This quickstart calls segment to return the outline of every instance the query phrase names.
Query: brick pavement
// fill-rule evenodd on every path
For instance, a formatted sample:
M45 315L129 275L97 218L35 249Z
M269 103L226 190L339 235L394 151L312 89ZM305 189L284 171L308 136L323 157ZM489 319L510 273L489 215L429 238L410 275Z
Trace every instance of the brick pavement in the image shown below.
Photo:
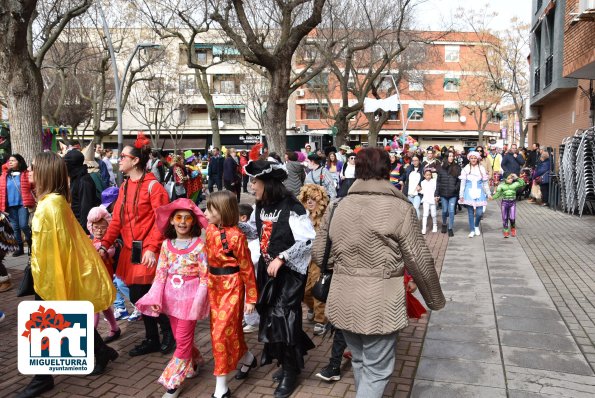
M120 353L120 358L109 365L107 373L101 376L74 377L66 376L56 376L56 387L44 397L161 397L164 390L156 381L170 357L158 353L140 357L130 358L126 353L142 340L144 330L141 322L119 321L123 337L110 345ZM300 385L293 397L297 398L322 397L355 397L355 392L353 375L349 361L343 360L341 380L332 384L319 380L314 376L322 367L327 365L333 339L322 340L319 336L312 339L317 346L306 358L306 365L300 379ZM427 315L417 321L412 321L408 327L401 331L397 347L395 369L384 396L404 398L409 396L420 355L427 324ZM14 297L14 289L1 295L1 309L6 312L7 318L0 326L0 360L3 364L0 368L0 396L12 396L29 382L30 378L22 375L17 371L16 322L17 306L21 299ZM208 322L204 320L197 325L196 341L206 361L198 377L185 382L181 397L210 397L214 389L213 365ZM248 379L242 381L230 380L230 387L234 397L267 398L272 397L276 385L272 382L271 377L276 368L272 365L254 369ZM429 233L426 238L440 272L448 241L447 234ZM24 256L16 260L9 256L5 262L18 286L25 262ZM261 347L254 334L248 334L247 344L259 358ZM102 335L108 334L107 323L102 321L99 330ZM305 331L312 336L312 324L304 320Z
M578 217L524 202L518 204L518 224L520 229L519 240L522 244L523 248L567 326L593 370L595 371L595 217L591 216Z

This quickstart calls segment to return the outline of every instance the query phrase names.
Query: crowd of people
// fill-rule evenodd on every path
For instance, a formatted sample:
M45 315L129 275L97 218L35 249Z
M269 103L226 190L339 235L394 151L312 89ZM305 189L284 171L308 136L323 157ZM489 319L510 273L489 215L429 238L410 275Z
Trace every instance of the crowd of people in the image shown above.
M133 357L158 352L173 355L158 380L165 388L164 398L177 398L186 379L196 377L204 361L194 337L196 322L210 317L211 342L214 361L215 398L231 397L227 376L236 369L235 379L246 379L253 368L276 362L280 368L273 376L276 398L287 398L296 390L307 353L316 347L303 328L304 319L314 324L313 335L334 334L330 363L315 375L328 382L340 380L341 357L351 358L358 397L381 397L393 370L397 334L415 314L416 299L410 294L418 288L428 307L437 311L445 305L432 257L424 238L430 216L432 233L438 233L437 207L442 207L441 232L454 236L454 216L458 206L466 206L469 219L469 238L480 234L481 215L489 199L502 198L504 237L515 236L515 202L528 183L537 183L546 199L549 170L547 152L537 149L523 156L514 145L502 152L478 147L463 155L453 149L428 147L425 151L398 153L379 148L334 147L313 151L311 144L299 151L288 150L283 157L256 144L251 151L226 150L225 158L217 147L204 157L186 150L163 158L141 134L133 145L125 146L118 159L118 169L126 178L118 188L109 151L73 148L62 157L48 152L37 155L28 167L21 155L11 155L0 178L0 209L8 214L0 216L0 292L11 289L10 276L1 261L9 250L21 256L27 243L37 300L90 300L95 307L95 374L101 374L120 354L108 345L123 335L117 321L131 317L126 308L127 300L133 306L133 319L142 319L145 335L129 353ZM53 376L36 375L18 397L34 397L55 387ZM256 332L263 348L259 360L245 341L244 333ZM314 293L328 268L333 274L327 298ZM102 338L97 331L100 312L109 323L109 334ZM254 195L255 205L241 203L242 191ZM198 207L206 197L205 212ZM209 162L203 174L203 159ZM303 318L302 303L308 311Z

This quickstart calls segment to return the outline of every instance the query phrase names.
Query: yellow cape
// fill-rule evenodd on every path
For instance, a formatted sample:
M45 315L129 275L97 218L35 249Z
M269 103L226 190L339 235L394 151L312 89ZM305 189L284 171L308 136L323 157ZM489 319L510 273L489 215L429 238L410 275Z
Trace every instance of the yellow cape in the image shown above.
M69 204L63 196L56 194L47 194L39 202L32 221L32 246L31 267L35 290L40 297L45 300L87 300L94 304L95 313L107 309L115 299L115 290L112 281L100 256L76 219Z

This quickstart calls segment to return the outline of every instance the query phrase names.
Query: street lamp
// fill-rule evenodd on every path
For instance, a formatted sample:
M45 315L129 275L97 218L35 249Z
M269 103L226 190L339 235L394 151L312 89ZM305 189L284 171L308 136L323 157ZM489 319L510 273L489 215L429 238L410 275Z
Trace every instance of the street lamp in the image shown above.
M104 34L107 43L113 70L116 99L117 122L118 136L118 155L120 155L123 148L122 103L122 85L125 81L127 73L134 57L138 50L142 48L151 48L158 47L158 45L151 43L140 43L136 45L128 60L121 80L120 81L115 53L108 24L100 2L96 2L101 16ZM122 183L122 174L119 170L118 175L118 183Z

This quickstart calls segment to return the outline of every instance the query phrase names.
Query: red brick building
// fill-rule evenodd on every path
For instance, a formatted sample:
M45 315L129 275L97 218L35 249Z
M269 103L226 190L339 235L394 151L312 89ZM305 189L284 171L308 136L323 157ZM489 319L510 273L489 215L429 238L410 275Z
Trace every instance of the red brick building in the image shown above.
M442 32L421 32L421 35L432 38L426 46L425 56L408 75L415 76L415 82L402 79L398 86L400 97L400 111L394 113L384 125L377 141L382 142L385 138L390 141L395 134L399 134L405 126L407 134L417 139L421 146L436 145L453 145L458 148L476 146L478 142L478 123L479 111L473 111L479 103L484 109L488 103L493 111L482 111L484 143L499 136L499 116L495 110L499 100L486 92L485 62L482 54L486 46L486 37L480 39L475 33L465 32L446 33ZM295 97L295 118L296 130L309 134L314 141L320 140L325 144L332 140L329 134L334 122L324 118L324 112L320 108L331 106L338 107L341 98L338 86L333 80L333 75L326 73L313 83L311 82L297 91ZM350 138L351 144L368 143L365 119L361 113L351 124ZM330 90L329 100L321 104L320 98L312 91L321 89ZM491 35L488 40L496 40Z
M540 1L533 4L532 42L531 49L532 88L529 113L529 130L528 137L529 143L539 142L542 146L559 147L563 138L573 135L577 130L593 126L592 111L593 81L595 77L595 1L573 0Z

